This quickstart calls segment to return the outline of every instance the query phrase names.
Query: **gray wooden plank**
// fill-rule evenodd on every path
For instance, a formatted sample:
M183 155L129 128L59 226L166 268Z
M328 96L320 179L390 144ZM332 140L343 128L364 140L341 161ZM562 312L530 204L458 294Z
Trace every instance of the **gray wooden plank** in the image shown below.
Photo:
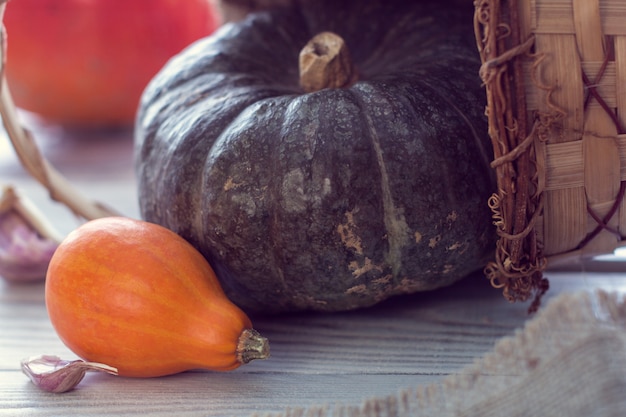
M134 416L138 415L163 416L244 416L256 413L279 412L289 408L321 404L341 404L356 405L371 397L396 394L407 387L425 383L431 378L417 375L362 375L358 376L325 374L300 376L287 375L278 373L243 373L235 371L230 373L189 373L151 380L124 379L103 375L88 375L83 383L77 390L64 394L51 394L38 391L13 372L0 378L0 391L4 393L0 401L0 416L66 416L70 415L91 416L101 415L112 416Z
M336 314L298 314L274 317L253 317L257 328L271 339L273 355L269 360L254 362L231 373L191 372L158 379L132 379L90 374L76 391L61 395L41 393L17 369L17 361L25 356L42 353L69 354L55 336L47 320L40 293L26 298L23 288L15 291L13 286L3 286L0 307L0 347L0 415L98 415L153 415L210 416L249 415L255 412L281 411L286 408L322 403L358 404L366 398L393 394L405 388L439 381L445 376L456 372L489 350L497 339L520 328L528 317L523 304L510 304L503 300L498 292L481 284L480 276L434 293L400 297L370 309ZM589 290L599 285L604 288L625 289L626 281L623 276L583 277L572 274L554 277L555 293L578 287ZM30 292L41 293L41 286L30 286Z

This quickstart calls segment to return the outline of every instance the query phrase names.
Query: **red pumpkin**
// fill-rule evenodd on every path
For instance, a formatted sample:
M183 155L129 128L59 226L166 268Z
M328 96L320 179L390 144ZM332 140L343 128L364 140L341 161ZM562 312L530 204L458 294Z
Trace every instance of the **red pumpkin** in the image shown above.
M38 114L49 120L66 124L129 124L133 121L141 92L147 83L165 63L168 59L190 43L213 32L220 20L211 0L20 0L8 2L4 20L8 35L7 77L14 98L18 106Z

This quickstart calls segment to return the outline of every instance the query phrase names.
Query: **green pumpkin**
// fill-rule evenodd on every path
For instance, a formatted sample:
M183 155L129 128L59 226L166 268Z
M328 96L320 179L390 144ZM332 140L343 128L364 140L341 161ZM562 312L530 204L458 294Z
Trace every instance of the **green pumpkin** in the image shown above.
M492 152L486 129L484 94L478 74L479 62L473 34L471 3L462 10L443 1L333 1L323 0L249 15L244 21L226 25L209 38L198 41L171 60L144 90L136 125L136 165L141 213L145 219L170 228L195 245L213 265L228 297L246 311L270 313L303 310L338 311L369 306L395 295L430 290L451 284L485 265L495 249L495 236L487 201L496 187L489 164ZM339 35L346 42L355 75L340 86L305 92L300 82L299 53L311 38L325 30Z

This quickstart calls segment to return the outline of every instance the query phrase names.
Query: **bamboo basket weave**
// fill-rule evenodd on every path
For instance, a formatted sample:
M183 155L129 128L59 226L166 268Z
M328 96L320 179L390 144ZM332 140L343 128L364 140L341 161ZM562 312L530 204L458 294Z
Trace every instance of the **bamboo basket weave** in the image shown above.
M546 267L565 261L610 253L626 242L626 68L626 0L475 0L475 29L477 44L483 63L480 72L486 90L489 133L494 149L493 167L497 176L498 189L489 202L499 236L495 259L484 270L494 286L503 288L505 296L512 301L525 300L534 294L536 302L549 286L542 274Z

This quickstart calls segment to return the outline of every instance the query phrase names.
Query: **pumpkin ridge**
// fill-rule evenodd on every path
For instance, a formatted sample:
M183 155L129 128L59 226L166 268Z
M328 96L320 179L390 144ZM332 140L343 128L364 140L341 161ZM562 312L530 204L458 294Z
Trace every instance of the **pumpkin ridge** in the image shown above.
M282 130L285 123L285 115L276 109L285 107L301 96L295 94L290 95L264 98L251 103L221 132L210 152L212 155L214 148L224 158L218 143L226 143L234 147L238 144L244 146L261 146L271 149L265 167L269 170L274 170L279 166L280 156L277 151L277 139L267 137L257 132L258 126L267 126L272 125ZM278 279L273 281L269 289L276 292L290 289L284 278L284 262L279 252L283 242L276 242L276 236L282 236L282 225L279 218L280 208L271 205L255 209L261 211L260 216L267 217L268 221L263 228L262 236L266 241L262 250L264 256L271 256L263 262L272 269L268 272ZM262 175L268 181L265 185L245 184L241 190L237 187L227 190L230 195L230 201L234 201L240 193L245 195L249 186L265 188L269 197L263 199L270 204L279 201L282 174L279 172ZM251 278L245 275L229 272L230 278L224 289L228 291L241 286L251 298L263 304L263 292L257 289L252 292L247 281ZM204 217L203 229L212 228L210 214ZM249 119L251 117L257 118L254 124L240 121ZM253 170L247 175L254 177L257 173ZM256 223L255 228L264 226L260 223ZM223 212L218 215L223 216Z
M270 212L268 228L268 237L270 241L270 252L273 262L271 263L276 274L277 282L281 286L283 291L288 291L288 287L284 273L284 262L279 252L283 242L277 242L277 237L282 236L281 227L281 221L279 217L279 210L275 207L270 208ZM278 177L282 179L281 173L273 173L268 187L271 196L270 201L274 202L281 201L280 196ZM270 152L271 162L271 166L275 168L279 166L280 157L278 146L272 146ZM284 128L287 118L286 113L281 113L280 130L281 134L276 139L282 141L284 137ZM285 107L288 107L295 100L291 100Z
M316 93L300 95L287 106L280 133L274 136L276 143L272 165L277 167L271 200L276 204L273 214L276 224L273 230L284 230L275 235L282 239L274 240L273 247L273 255L287 271L293 270L293 264L317 264L325 258L324 250L320 245L334 245L328 239L334 236L336 224L331 225L324 219L327 205L325 198L324 181L328 179L328 194L334 185L331 174L319 176L326 164L316 163L321 146L328 150L335 148L334 137L329 135L323 122L338 110L334 106L325 105L322 96L344 95L347 89L327 89ZM292 280L284 282L284 295L294 299L298 308L306 308L326 302L319 295L311 297L310 288L325 285L326 273L308 271L302 275L304 285L299 285ZM298 214L285 209L284 201L293 193L296 200L301 196L300 202L306 206L302 219L297 221ZM292 230L298 233L297 245L285 238L285 234ZM310 242L310 254L305 251L307 243L301 242ZM319 226L327 232L320 232ZM298 186L302 187L301 191L296 190ZM300 180L293 183L291 179Z
M299 263L317 264L324 261L326 249L320 246L332 247L333 243L327 240L334 231L335 225L325 220L325 209L328 197L337 186L332 172L327 171L326 163L319 162L319 157L334 159L336 155L323 152L336 147L333 134L327 131L327 122L338 109L333 106L326 106L324 97L344 94L347 89L326 89L315 93L303 94L294 102L288 112L285 126L292 142L297 138L297 148L295 148L301 162L295 161L283 161L283 167L301 166L299 171L288 169L289 182L301 183L306 219L302 224L300 241L304 238L309 241L310 253L300 244L301 249L290 250L291 254L296 252ZM326 279L327 271L312 272L308 269L302 286L292 282L288 290L303 308L326 303L324 296L310 291L311 287L323 286ZM290 245L289 240L281 242L281 246Z
M380 185L383 208L383 217L388 245L387 252L384 257L386 261L391 267L394 278L398 278L402 263L402 249L408 242L408 226L402 210L396 207L391 191L389 177L377 129L367 109L367 104L363 99L356 89L350 89L357 105L361 110L360 114L366 128L364 130L368 135L375 157L381 178Z

